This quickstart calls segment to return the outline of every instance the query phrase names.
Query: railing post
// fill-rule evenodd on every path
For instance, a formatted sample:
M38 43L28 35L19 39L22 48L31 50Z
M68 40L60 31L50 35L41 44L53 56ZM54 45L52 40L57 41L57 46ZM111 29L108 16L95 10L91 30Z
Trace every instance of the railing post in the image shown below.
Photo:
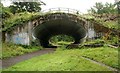
M61 11L59 7L58 9L59 13Z
M68 9L68 14L69 12L69 7Z
M49 9L49 12L51 12L51 9Z
M76 13L78 16L79 12L79 11L77 11Z
M55 9L52 8L50 9L49 9L46 11L53 13L51 11L55 12L53 11L58 12L64 12L66 13L77 14L78 16L79 12L80 11L68 8L62 8L64 9L58 8L53 8Z

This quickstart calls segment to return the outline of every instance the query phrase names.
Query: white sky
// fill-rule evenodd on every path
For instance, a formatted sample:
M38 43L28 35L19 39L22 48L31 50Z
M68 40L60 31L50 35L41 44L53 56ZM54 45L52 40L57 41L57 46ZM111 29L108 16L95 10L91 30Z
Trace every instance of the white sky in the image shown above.
M113 3L116 1L114 0L42 0L45 4L46 2L46 6L42 6L42 10L45 10L51 8L63 7L64 8L70 8L78 10L83 13L86 13L89 8L90 10L90 6L91 8L94 4L95 5L96 2L100 2L104 3L108 2L109 3ZM8 0L4 1L6 0L2 1L2 2L4 5L5 6L9 6L10 5L10 1Z

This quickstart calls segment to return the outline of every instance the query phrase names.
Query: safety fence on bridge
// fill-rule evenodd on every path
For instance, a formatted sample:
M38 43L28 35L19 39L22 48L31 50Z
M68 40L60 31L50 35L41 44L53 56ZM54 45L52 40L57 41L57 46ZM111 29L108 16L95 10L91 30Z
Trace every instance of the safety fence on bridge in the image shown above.
M53 13L60 12L63 13L61 12L67 13L76 14L77 15L82 13L79 11L79 10L67 8L63 8L59 7L60 8L52 8L41 11L44 13Z

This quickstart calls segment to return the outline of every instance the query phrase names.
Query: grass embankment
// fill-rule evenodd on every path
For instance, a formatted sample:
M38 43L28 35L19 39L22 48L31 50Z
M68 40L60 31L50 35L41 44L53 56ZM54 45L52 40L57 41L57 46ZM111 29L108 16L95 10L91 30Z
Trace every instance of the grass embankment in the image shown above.
M108 71L111 70L106 67L95 63L91 61L87 60L83 58L82 57L82 56L92 59L96 61L101 62L109 66L113 67L118 68L118 53L117 49L115 49L107 47L91 48L85 48L85 47L82 49L69 49L69 50L65 48L59 48L53 53L47 54L40 56L35 57L31 59L27 60L23 62L21 62L5 70L12 71L64 71L62 70L67 71Z
M2 46L2 56L0 56L0 59L3 59L12 57L25 54L31 52L36 51L42 49L41 47L35 46L28 46L22 45L18 45L7 43L3 43Z
M102 47L93 49L90 48L81 50L82 54L81 52L82 56L89 58L98 62L100 62L112 67L117 68L118 68L118 50L116 49L111 48L107 47Z

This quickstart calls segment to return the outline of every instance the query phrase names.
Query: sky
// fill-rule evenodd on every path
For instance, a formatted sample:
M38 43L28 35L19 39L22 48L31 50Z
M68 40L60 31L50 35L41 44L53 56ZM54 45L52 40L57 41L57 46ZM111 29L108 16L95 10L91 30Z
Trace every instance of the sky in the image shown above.
M114 0L41 0L45 3L47 4L45 6L41 6L43 11L44 10L51 8L56 8L60 7L65 8L69 8L78 10L82 13L87 13L87 10L91 8L91 7L95 5L96 2L102 2L104 5L107 1L109 3L113 3L116 1ZM11 2L10 0L4 0L1 2L5 5L3 6L9 6Z

